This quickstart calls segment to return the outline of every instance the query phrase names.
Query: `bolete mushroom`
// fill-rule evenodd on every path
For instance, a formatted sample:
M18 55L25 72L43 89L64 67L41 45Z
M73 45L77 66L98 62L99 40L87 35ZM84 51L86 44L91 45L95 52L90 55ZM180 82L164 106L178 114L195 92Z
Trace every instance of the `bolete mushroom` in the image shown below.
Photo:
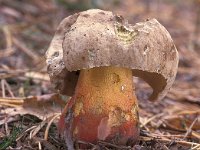
M133 145L137 139L139 134L138 107L132 76L136 76L145 80L152 88L153 92L149 99L152 100L159 100L163 98L171 87L177 73L178 59L178 53L169 33L156 19L153 19L131 25L120 16L115 15L111 12L97 9L93 9L77 13L66 18L61 22L49 47L46 53L48 70L51 80L59 91L64 94L72 96L71 100L67 104L61 116L59 124L60 131L63 133L68 147L72 150L74 141L79 140L90 142L97 142L98 140L113 141L118 144L124 144Z

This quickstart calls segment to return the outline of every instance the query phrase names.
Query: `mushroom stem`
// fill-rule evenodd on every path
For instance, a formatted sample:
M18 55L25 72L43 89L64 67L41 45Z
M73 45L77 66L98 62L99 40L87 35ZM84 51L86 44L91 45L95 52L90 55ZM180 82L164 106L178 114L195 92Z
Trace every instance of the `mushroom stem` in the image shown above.
M116 67L97 67L99 68L87 69L81 70L75 93L73 97L74 101L71 108L72 115L70 123L71 128L65 129L70 131L72 139L90 142L95 142L99 140L111 141L115 140L115 143L125 145L131 145L137 140L139 132L138 119L138 109L137 100L134 92L134 88L132 74L132 70L124 68ZM69 110L66 117L69 118Z

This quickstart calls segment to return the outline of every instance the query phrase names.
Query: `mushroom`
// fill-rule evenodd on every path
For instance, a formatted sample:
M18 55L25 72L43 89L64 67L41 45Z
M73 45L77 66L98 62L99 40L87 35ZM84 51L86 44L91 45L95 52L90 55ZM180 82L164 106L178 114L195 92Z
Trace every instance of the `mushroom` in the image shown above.
M93 9L77 13L66 18L61 22L46 54L48 70L51 80L60 93L68 95L72 97L66 106L61 116L59 123L59 128L64 136L69 149L73 149L73 143L78 140L95 143L99 140L112 141L114 140L116 144L129 145L133 145L138 138L139 134L139 130L138 105L132 76L136 76L141 78L151 86L153 90L149 100L161 100L166 94L174 82L177 71L178 63L178 53L169 33L156 19L153 19L131 25L122 17L111 12L97 9Z

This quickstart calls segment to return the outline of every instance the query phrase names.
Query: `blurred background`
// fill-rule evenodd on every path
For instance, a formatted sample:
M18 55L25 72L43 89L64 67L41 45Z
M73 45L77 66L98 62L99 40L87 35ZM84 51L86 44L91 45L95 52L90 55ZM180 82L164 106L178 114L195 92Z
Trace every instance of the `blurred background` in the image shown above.
M151 91L148 85L136 78L135 82L139 83L136 88L139 101L140 113L141 116L142 136L150 134L154 137L152 133L158 136L166 134L169 135L179 134L178 138L185 140L186 144L184 143L182 147L187 146L192 147L186 142L191 142L200 143L200 121L199 117L200 111L200 0L107 0L19 0L0 0L0 79L1 83L0 88L0 96L3 98L10 97L14 98L22 97L43 95L55 92L49 81L49 77L46 71L45 57L44 54L48 47L58 25L64 18L76 12L83 11L92 8L97 8L112 11L117 14L121 15L128 19L132 24L151 18L156 18L159 22L165 26L170 33L178 50L180 58L178 73L173 87L163 101L152 103L147 101L147 96ZM0 105L0 120L5 118L5 113L2 109L6 109L5 105ZM5 137L3 125L0 122L0 131L4 136L0 137L1 138ZM167 139L169 143L172 139L166 136ZM142 139L140 144L147 141ZM179 147L182 143L177 142Z

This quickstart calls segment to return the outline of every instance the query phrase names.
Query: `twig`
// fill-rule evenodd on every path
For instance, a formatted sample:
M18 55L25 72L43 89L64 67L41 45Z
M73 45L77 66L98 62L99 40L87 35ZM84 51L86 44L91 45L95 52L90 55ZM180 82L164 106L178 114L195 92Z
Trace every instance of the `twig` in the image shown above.
M0 25L0 29L4 30L2 29L6 27L10 29L9 30L13 33L17 33L23 30L24 29L25 29L31 25L34 25L30 23L29 24L26 22L22 22L20 23L16 23L4 25Z
M6 97L8 98L3 97L5 98L1 97L3 98L0 97L0 102L3 103L8 103L22 105L24 102L24 98L12 98Z
M48 135L49 129L53 121L61 115L59 114L57 114L49 121L45 131L44 138L44 140L47 140L48 139Z
M12 35L8 26L5 25L2 29L6 40L6 49L2 50L4 51L0 53L0 58L7 57L11 55L15 52L12 47L12 42L13 44L12 39Z
M12 49L10 50L6 48L7 49L4 49L0 50L0 58L3 58L8 57L13 54L14 54L15 51Z
M79 143L77 144L86 144L87 145L88 144L92 146L96 146L95 145L89 142L86 142L79 140L75 142Z
M200 145L197 145L193 147L192 146L191 150L200 150Z
M9 68L5 68L7 69L1 69L0 78L0 79L4 79L13 77L21 75L24 75L25 73L30 71L30 69L20 70L12 70ZM2 67L4 67L3 65Z
M6 96L5 91L6 93L5 85L7 89L7 90L11 96L11 97L15 97L14 96L13 92L12 92L10 87L8 83L7 83L5 79L2 79L1 81L2 93L2 97L5 98Z
M196 114L200 114L200 110L186 110L184 111L178 112L177 115L189 115Z
M17 39L13 37L13 41L16 46L25 53L31 58L33 59L35 63L39 61L40 58L39 55L32 50L30 50L30 49L26 47L26 45Z
M200 144L192 142L182 141L176 141L178 140L174 141L179 144L182 144L186 146L200 146ZM148 137L142 137L141 135L141 138L140 136L141 140L147 141L151 141L153 139ZM158 141L167 142L171 142L171 140L169 139L162 139L152 138L155 139Z
M36 72L28 72L24 74L26 77L40 80L49 81L50 81L49 75L44 73Z
M197 116L192 123L189 128L188 128L186 133L185 134L183 139L185 139L192 131L192 129L194 125L198 120L198 116Z
M26 134L24 133L28 133L27 132L32 130L33 129L37 127L35 126L33 126L27 129L22 133L21 132L21 136L20 134L17 139L16 140L16 141L20 140L23 136L24 135Z
M10 49L12 46L12 38L11 33L8 27L9 26L4 26L3 29L4 34L6 38L6 46L10 51Z
M30 78L41 80L48 81L50 80L48 75L45 73L38 72L34 71L33 70L36 70L34 69L33 68L32 71L29 69L27 70L13 70L5 71L3 70L5 73L0 74L0 79L13 78L11 77L24 76Z
M143 127L150 122L158 117L160 117L164 115L164 113L162 113L160 114L154 115L154 116L148 119L148 120L143 123L142 123L140 127L142 128Z
M38 149L41 150L42 150L41 142L39 140L38 145Z
M7 121L5 121L4 125L5 125L6 136L9 136L10 134ZM7 120L7 118L5 119Z
M47 127L45 131L45 137L44 135L46 141L48 137L48 131L50 127L50 126L55 119L59 116L60 116L60 114L56 114L56 115L51 116L47 118L44 120L30 132L30 139L32 139L40 130L46 123L48 123Z
M183 138L185 136L183 135L175 135L169 134L171 135L165 135L152 133L151 136L152 134L152 136L157 138L158 137L162 137L175 138ZM188 135L187 137L192 137Z
M12 98L14 98L15 97L12 91L10 86L4 78L3 81L4 79L4 84L5 84L8 91Z
M5 98L5 87L4 80L5 79L1 80L1 84L2 92L2 97Z
M194 34L195 32L195 37L196 39L199 35L200 31L199 27L200 29L200 1L197 0L196 2L197 8L197 12L196 15L197 13L196 17L195 28Z
M193 134L191 135L200 140L200 134L198 132L194 131L190 134Z
M13 104L1 102L0 105L2 105L12 107L17 108L15 107L20 107L20 105Z

